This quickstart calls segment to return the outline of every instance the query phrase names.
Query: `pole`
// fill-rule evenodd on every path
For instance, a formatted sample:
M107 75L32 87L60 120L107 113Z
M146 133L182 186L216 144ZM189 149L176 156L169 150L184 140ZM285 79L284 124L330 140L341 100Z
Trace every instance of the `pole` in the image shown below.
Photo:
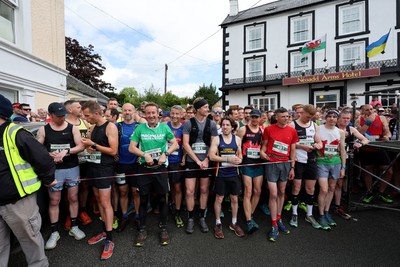
M165 64L165 81L164 90L164 94L168 93L167 92L167 76L168 66L169 65Z

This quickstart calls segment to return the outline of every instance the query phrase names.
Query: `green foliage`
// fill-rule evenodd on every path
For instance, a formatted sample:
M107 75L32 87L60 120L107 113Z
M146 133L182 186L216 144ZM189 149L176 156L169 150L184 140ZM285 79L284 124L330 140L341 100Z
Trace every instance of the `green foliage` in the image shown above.
M207 100L210 106L214 105L218 100L220 97L217 91L217 89L212 83L208 86L203 85L199 87L199 88L195 93L191 101L192 103L196 98L201 97L202 97Z

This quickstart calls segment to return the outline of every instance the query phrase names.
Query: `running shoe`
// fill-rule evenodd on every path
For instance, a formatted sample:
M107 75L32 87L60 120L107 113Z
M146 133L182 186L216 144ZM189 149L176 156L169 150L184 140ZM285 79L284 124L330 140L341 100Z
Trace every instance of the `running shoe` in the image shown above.
M200 218L199 220L200 230L202 233L206 233L210 230L209 229L206 223L205 218Z
M69 231L71 228L71 220L70 216L67 216L66 219L65 223L64 227L65 225L65 230Z
M307 204L306 206L305 202L300 202L298 206L298 208L302 210L306 213L307 213Z
M170 243L170 239L166 228L163 228L160 233L160 244L163 246L165 246L169 244Z
M184 227L184 223L182 219L179 215L176 215L175 218L175 222L177 227L180 228Z
M369 204L373 201L374 197L373 194L370 193L366 195L362 200L363 203Z
M327 221L329 226L335 226L337 225L335 221L334 221L331 216L327 211L325 214L325 217Z
M88 244L91 245L95 244L105 239L106 239L106 233L104 232L102 232L97 235L93 237L88 240Z
M129 223L129 219L127 218L122 218L120 222L119 227L117 231L119 233L123 232L128 224Z
M268 207L267 203L265 203L259 206L259 207L261 211L262 211L264 215L269 216L270 216L270 211Z
M321 227L321 226L313 216L311 215L312 216L307 216L305 217L305 221L306 221L311 224L313 228L318 229L322 228Z
M347 220L349 220L351 217L351 215L350 215L344 211L345 210L341 207L335 207L334 211L335 213L336 214L341 217Z
M59 232L57 231L56 231L51 234L49 239L48 240L45 245L45 249L48 250L54 249L57 245L57 242L60 238Z
M79 220L79 222L80 220L83 225L87 225L93 222L92 221L92 220L89 215L85 212L80 212L78 218Z
M135 244L133 244L137 247L141 247L143 246L145 241L147 238L147 231L143 229L141 229L138 233L135 239Z
M232 224L232 222L229 226L229 229L233 231L236 235L236 236L240 237L244 237L245 235L244 231L241 228L238 224L239 223Z
M268 233L268 237L269 241L275 242L277 239L278 234L279 236L279 231L278 227L274 226L272 226L272 228L269 234Z
M222 224L217 224L216 226L215 224L214 231L214 235L216 239L224 239L224 235L222 229Z
M77 227L79 226L74 226L70 229L69 234L69 236L73 236L76 240L81 240L85 238L86 236L84 232Z
M103 261L108 259L113 255L114 243L112 241L108 240L105 243L103 251L100 259Z
M114 216L114 221L112 226L114 230L118 229L118 220L117 216Z
M285 234L290 234L290 230L285 226L284 225L282 221L282 219L281 219L277 221L277 223L279 231Z
M248 222L247 223L247 231L250 235L251 234L253 233L259 229L259 225L252 219Z
M284 210L289 211L291 210L292 206L292 202L291 201L287 201L285 205L284 206Z
M194 220L193 218L189 218L187 223L186 232L186 233L191 234L194 232Z
M329 225L328 221L325 215L324 215L320 217L320 219L319 223L322 229L325 230L329 230L332 228Z
M393 203L393 198L388 195L389 194L383 193L377 193L377 198L383 202L388 203Z
M298 226L298 215L292 215L291 219L289 223L290 226L297 228Z

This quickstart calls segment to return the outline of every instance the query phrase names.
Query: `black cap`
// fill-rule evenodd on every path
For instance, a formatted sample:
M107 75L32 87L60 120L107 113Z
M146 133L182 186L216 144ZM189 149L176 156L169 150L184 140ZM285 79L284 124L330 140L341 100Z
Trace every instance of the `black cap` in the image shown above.
M260 117L261 115L261 111L257 109L253 109L250 113L250 116L255 116Z
M67 114L67 111L63 104L56 102L52 103L48 106L48 112L55 115L56 116L63 116Z
M11 118L9 117L13 114L13 110L11 101L5 97L1 94L0 95L0 115L4 117L5 118Z

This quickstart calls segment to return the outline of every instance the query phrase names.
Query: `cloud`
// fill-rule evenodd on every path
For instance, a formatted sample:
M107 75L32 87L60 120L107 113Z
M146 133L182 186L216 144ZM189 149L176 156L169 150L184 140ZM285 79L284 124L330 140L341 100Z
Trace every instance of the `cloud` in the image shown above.
M70 0L65 2L66 35L78 40L82 46L94 45L94 51L101 56L106 70L103 79L119 89L133 86L138 89L148 88L152 85L164 91L164 66L168 62L168 90L179 96L192 96L201 84L221 86L222 31L219 25L229 13L229 0L150 0L143 1L121 0L117 1L101 0ZM240 10L248 8L257 0L239 0ZM188 53L188 51L203 41L205 42ZM258 1L262 4L268 1Z

